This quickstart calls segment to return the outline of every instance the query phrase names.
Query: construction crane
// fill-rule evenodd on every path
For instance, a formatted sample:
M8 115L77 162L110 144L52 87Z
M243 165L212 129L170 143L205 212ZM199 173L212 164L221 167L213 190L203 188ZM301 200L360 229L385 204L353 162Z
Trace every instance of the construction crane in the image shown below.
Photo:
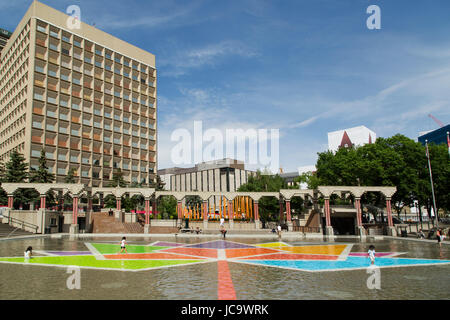
M441 128L444 127L444 124L436 118L431 114L427 115L434 120Z

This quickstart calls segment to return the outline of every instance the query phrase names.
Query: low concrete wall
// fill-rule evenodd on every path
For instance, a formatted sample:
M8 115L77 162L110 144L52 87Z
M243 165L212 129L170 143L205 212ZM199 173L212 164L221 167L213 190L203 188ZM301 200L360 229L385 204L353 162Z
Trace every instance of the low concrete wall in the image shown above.
M124 214L125 218L124 216L124 222L127 223L133 223L137 222L137 215L138 214L134 213L125 212Z
M9 223L13 227L19 228L26 231L36 233L44 233L46 226L52 226L51 231L52 233L58 231L59 218L59 213L55 211L40 209L36 211L14 210L8 209L4 211L4 215L3 223ZM53 218L55 223L51 223ZM37 231L36 229L34 226L37 226Z
M247 222L233 221L233 227L231 228L229 222L224 222L224 226L226 230L244 230L253 231L256 229L255 222ZM220 229L220 222L214 221L208 221L207 228L207 230L215 230L219 231ZM204 228L204 222L202 221L190 221L189 223L189 227L194 229L194 230L198 227L203 230ZM184 228L184 223L183 226Z
M150 222L151 226L166 227L176 227L177 225L177 220L173 219L151 219Z

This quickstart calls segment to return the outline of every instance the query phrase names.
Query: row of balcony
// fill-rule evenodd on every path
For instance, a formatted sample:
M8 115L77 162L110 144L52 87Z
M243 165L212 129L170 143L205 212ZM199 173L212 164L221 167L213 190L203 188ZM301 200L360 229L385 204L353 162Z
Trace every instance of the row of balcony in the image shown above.
M47 25L45 22L39 21L37 25L37 40L43 41L47 40L49 34L53 43L59 43L72 46L78 48L86 53L91 53L101 57L108 59L120 64L131 67L136 70L140 70L142 72L154 72L155 69L132 59L124 56L119 53L113 51L87 40L55 27Z

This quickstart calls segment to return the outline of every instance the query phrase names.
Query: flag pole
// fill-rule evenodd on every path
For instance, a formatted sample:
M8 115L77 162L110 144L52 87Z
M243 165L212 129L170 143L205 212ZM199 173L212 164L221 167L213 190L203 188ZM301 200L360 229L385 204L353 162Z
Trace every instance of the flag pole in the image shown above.
M449 155L450 157L450 141L449 132L447 132L447 142Z
M426 146L426 153L428 161L429 172L430 176L430 180L432 192L433 202L433 207L435 216L436 224L436 228L438 228L438 214L436 208L436 204L434 190L432 175L432 173L430 159L428 147L428 140L425 140Z

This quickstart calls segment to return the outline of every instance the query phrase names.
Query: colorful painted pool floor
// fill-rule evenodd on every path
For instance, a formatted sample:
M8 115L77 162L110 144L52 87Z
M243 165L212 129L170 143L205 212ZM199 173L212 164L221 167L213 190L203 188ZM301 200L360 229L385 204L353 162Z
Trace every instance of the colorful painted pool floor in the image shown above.
M366 252L352 252L352 244L330 244L293 246L281 242L257 244L253 245L223 240L218 240L191 244L185 244L166 242L155 242L148 245L127 245L127 253L119 253L120 247L118 243L85 243L86 251L36 251L41 256L35 256L30 259L25 259L21 257L6 257L0 258L0 263L12 263L51 266L77 266L83 268L128 271L139 271L159 268L176 267L202 263L209 263L222 261L311 272L336 271L364 269L371 265ZM376 255L375 265L381 268L386 267L399 267L444 264L450 264L450 260L402 258L397 256L404 254L400 252L381 252Z

